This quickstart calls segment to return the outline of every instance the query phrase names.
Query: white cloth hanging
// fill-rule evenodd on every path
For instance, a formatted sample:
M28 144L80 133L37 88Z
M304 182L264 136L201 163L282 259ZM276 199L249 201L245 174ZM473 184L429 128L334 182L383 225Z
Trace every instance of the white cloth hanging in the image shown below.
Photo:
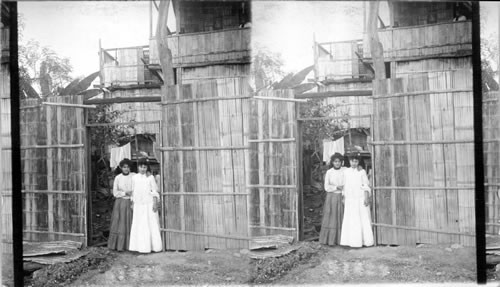
M126 158L131 159L131 144L129 143L120 147L112 148L111 147L110 154L110 164L111 168L115 168L119 165L120 161Z
M323 140L323 161L328 163L332 155L337 152L341 154L344 154L344 137L342 137L334 141L327 140Z

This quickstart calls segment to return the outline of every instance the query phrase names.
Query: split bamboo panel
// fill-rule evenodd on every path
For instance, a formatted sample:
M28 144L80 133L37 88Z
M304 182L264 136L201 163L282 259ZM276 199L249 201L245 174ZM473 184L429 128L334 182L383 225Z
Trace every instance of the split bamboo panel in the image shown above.
M341 42L325 44L319 44L322 50L329 52L327 53L319 53L317 61L317 76L321 79L347 79L360 76L357 69L359 60L355 52L357 49L357 41L350 42ZM352 64L356 62L356 65ZM356 67L356 69L352 68Z
M384 48L384 58L389 59L397 59L426 57L434 55L456 55L461 53L470 55L472 51L472 21L463 21L461 22L452 22L415 26L386 29L380 29L378 32L380 41ZM367 37L365 37L363 49L364 58L371 58L370 46Z
M442 244L458 243L468 246L475 246L474 189L474 168L472 92L472 72L468 70L449 71L411 74L408 77L374 81L374 141L376 142L374 159L375 167L375 225L382 224L377 227L377 243L382 244L412 245L419 243ZM396 145L394 141L404 142Z
M249 141L251 146L250 153L249 175L250 209L250 222L251 236L256 236L280 234L291 236L298 240L298 200L299 192L297 172L297 164L298 156L296 139L297 135L296 108L294 102L267 100L253 100L250 106L250 124L249 128L250 136ZM259 92L259 97L294 98L292 90L270 90Z
M0 191L0 252L0 272L2 272L2 267L13 266L13 237L12 214L12 164L11 119L10 81L9 66L2 64L0 69L0 163L0 180L1 184ZM5 268L4 272L10 272ZM2 29L3 32L9 30ZM0 273L0 278L3 276Z
M169 36L167 39L168 45L172 53L172 61L174 67L183 67L196 66L202 64L221 62L234 62L249 63L250 59L250 51L251 29L247 28L241 28L237 29L232 29L217 31L184 34ZM154 59L152 61L158 62L158 60Z
M65 106L43 105L40 100L27 99L21 102L21 160L23 175L23 209L24 217L23 221L24 239L30 241L76 240L86 244L86 182L85 137L84 114L83 109ZM83 104L83 96L48 97L45 101L53 103Z
M200 80L190 84L171 86L163 89L163 152L164 192L162 199L166 209L162 229L166 249L179 250L192 250L210 248L224 249L229 248L248 248L248 226L245 158L246 154L245 140L247 136L244 121L248 103L242 96L250 97L250 90L245 76L213 80Z
M483 128L484 150L485 187L486 215L486 234L500 234L500 193L498 192L500 188L500 104L498 91L486 92L483 95Z

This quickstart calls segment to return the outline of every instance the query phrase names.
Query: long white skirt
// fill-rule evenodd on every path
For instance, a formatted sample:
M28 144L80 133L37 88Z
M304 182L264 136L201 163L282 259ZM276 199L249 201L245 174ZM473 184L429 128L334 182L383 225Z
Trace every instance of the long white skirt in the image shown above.
M139 204L134 203L133 210L133 216L131 229L129 251L137 251L143 253L149 253L152 251L158 252L162 250L162 242L160 232L159 217L157 212L153 212L153 203Z
M371 225L370 207L364 205L364 197L345 197L344 215L342 225L340 244L341 245L353 247L372 246L374 243L373 233Z

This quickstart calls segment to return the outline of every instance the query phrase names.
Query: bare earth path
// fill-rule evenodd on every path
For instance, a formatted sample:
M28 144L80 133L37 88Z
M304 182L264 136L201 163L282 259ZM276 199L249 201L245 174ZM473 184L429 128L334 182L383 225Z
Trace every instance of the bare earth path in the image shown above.
M368 282L375 283L418 282L454 282L473 283L476 279L476 263L475 248L450 248L450 246L424 246L418 248L412 247L374 247L359 249L345 249L341 247L329 247L321 256L311 260L308 264L299 266L286 275L275 283L286 284L308 284L349 283L364 283Z
M242 255L237 251L218 251L214 250L208 253L204 252L171 252L142 255L127 252L119 253L117 257L112 264L111 269L102 274L95 270L82 275L74 282L69 286L118 286L167 285L192 284L196 285L219 284L242 284L248 281L249 275L249 259Z
M302 264L300 264L278 279L267 283L274 284L339 284L352 283L443 282L472 283L476 281L475 248L452 247L448 246L394 247L383 246L359 249L346 249L339 247L325 247L319 255ZM212 250L208 252L171 252L143 255L125 252L118 254L110 269L103 273L94 270L82 275L69 286L111 286L186 285L221 285L248 284L251 277L250 259L236 250ZM306 245L311 243L301 243Z

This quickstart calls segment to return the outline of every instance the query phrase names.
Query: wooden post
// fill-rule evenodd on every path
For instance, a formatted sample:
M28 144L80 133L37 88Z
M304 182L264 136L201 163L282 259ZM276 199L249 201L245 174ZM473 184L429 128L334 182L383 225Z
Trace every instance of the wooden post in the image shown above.
M157 38L158 52L160 63L164 77L164 84L166 88L171 85L174 85L174 75L172 61L172 55L171 51L168 47L167 37L168 35L168 29L167 25L168 15L170 0L160 2L158 20L156 38ZM168 91L168 89L165 90Z
M367 27L368 37L373 65L375 73L375 79L384 79L386 74L385 71L385 66L383 52L383 47L379 40L378 35L377 22L378 20L379 0L369 3L369 11Z
M390 28L394 27L394 4L392 0L389 0L388 2L389 12L390 24L389 22L390 27L389 25Z
M153 36L153 16L152 9L153 3L154 2L150 1L149 10L149 18L150 26L149 24L150 32L150 38L154 37Z
M314 77L315 81L318 81L318 49L315 36L315 33L313 33L313 45L314 63Z
M101 39L99 39L99 58L100 76L100 84L103 88L105 83L104 72L104 62L102 46Z

